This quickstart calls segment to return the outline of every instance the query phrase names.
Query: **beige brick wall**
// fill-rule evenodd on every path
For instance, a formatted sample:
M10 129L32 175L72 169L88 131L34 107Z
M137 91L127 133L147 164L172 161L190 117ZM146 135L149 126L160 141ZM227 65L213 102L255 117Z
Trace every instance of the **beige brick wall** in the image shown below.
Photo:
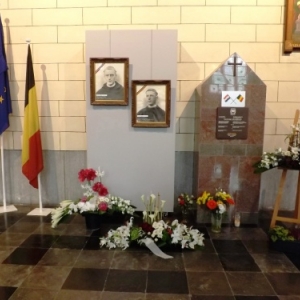
M267 85L267 99L264 149L271 150L275 147L285 147L284 137L289 133L295 109L299 108L300 96L300 53L293 52L289 56L282 53L284 9L285 0L71 0L0 0L1 14L5 37L7 58L9 65L13 111L10 128L4 134L5 149L21 149L24 107L26 57L27 53L26 39L30 39L32 50L43 144L44 149L55 150L86 150L86 138L85 85L86 77L84 56L85 30L129 29L178 29L178 73L176 115L176 151L194 151L195 88L207 77L233 52L237 52Z

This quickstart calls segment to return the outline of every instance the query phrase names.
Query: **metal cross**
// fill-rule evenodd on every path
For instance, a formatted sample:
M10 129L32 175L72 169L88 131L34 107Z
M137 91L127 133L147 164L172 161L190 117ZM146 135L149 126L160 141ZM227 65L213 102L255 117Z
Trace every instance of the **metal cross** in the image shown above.
M233 75L235 78L236 74L236 69L237 65L242 65L242 61L241 63L237 63L237 58L238 57L234 56L234 60L233 63L228 62L228 65L232 65L233 67Z

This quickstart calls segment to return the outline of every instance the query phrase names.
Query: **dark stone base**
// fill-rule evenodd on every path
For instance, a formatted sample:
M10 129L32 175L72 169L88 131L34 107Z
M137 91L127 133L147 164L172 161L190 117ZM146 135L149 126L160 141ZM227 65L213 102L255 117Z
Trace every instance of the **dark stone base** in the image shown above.
M270 241L270 247L271 249L276 251L281 252L288 254L300 254L300 241L282 241L281 240L274 242Z

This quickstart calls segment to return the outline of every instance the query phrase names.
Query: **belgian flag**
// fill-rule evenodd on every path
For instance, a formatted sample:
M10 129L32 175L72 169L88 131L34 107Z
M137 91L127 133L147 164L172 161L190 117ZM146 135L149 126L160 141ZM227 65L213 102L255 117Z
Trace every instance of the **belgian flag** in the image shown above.
M32 60L30 45L28 45L27 63L26 72L25 102L24 123L23 135L22 158L22 173L28 178L29 182L34 188L38 188L38 175L43 169L43 160L41 138L39 124L39 120L37 102L35 83Z

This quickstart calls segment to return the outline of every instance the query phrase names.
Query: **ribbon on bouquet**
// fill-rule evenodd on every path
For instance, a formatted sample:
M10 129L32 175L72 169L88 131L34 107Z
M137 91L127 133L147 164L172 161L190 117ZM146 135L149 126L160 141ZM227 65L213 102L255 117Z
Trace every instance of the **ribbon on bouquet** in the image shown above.
M165 259L172 259L173 257L166 254L157 246L151 238L146 238L142 240L142 241L151 252L157 256L162 258Z

